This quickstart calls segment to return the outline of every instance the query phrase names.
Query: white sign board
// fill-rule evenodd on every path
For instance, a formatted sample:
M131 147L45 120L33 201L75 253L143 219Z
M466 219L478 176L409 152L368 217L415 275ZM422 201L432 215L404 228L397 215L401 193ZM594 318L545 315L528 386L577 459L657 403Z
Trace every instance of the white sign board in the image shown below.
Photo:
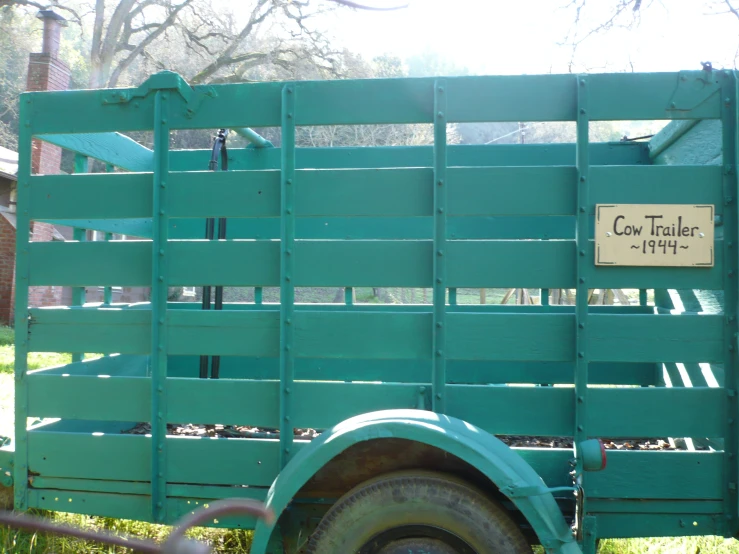
M599 266L673 266L714 267L714 205L644 204L600 204L596 206L595 263Z

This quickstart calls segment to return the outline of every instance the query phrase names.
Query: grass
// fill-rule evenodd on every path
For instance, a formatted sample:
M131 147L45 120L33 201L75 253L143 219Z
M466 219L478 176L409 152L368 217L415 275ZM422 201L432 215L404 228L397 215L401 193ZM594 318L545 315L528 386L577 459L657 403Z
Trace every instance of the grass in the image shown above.
M717 537L678 537L674 538L652 538L621 540L602 540L598 554L739 554L739 541ZM0 526L0 554L125 554L132 550L105 546L98 543L40 533L36 534ZM168 536L170 527L134 521L56 512L35 511L34 514L48 518L57 523L93 530L106 530L161 542ZM0 435L12 435L13 421L13 349L14 335L12 329L0 327ZM215 552L221 554L246 554L249 550L252 533L239 530L230 530L198 528L188 533L191 538L209 543ZM69 354L40 354L29 354L29 368L35 369L68 363L72 360Z

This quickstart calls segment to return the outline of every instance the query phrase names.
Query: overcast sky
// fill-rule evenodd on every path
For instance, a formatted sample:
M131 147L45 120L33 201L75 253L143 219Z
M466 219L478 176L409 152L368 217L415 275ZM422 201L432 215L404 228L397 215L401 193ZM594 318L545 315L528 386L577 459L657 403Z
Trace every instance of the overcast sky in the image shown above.
M410 8L392 12L375 12L340 10L331 17L331 31L340 43L367 56L389 53L405 57L429 50L439 52L457 64L469 67L473 73L506 74L568 72L571 48L557 45L564 41L574 22L574 10L564 8L570 0L411 0ZM641 71L671 71L683 69L699 69L701 61L712 61L715 67L733 67L739 39L739 19L730 14L708 15L723 3L709 0L651 0L644 0L640 24L631 30L618 28L592 38L581 46L576 57L575 71L587 70L593 72L630 70ZM582 33L607 19L618 0L590 0L583 12ZM399 3L394 0L366 0L367 4L377 5Z

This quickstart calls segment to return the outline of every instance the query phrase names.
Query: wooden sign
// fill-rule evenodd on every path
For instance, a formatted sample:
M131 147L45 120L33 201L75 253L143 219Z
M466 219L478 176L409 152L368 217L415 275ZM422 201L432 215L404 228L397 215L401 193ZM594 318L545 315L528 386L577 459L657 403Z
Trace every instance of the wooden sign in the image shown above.
M595 262L597 266L673 266L714 267L714 205L644 204L628 204L608 205L596 205Z

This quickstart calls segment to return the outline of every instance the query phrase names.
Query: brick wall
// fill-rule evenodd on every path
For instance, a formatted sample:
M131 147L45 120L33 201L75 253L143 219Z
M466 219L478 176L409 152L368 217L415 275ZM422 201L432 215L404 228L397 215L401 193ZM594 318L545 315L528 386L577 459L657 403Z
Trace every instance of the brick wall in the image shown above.
M14 314L15 242L16 233L15 228L5 217L0 217L0 323L7 325L12 322Z
M31 53L30 55L27 83L27 91L41 91L66 90L69 84L70 76L70 71L67 65L60 61L56 56L49 53ZM62 152L60 147L39 141L34 139L32 149L32 174L59 174Z
M60 28L59 23L51 20L44 19L44 51L40 53L31 53L29 61L27 91L44 91L67 90L70 79L70 71L67 65L58 59L59 35ZM32 147L32 174L59 174L62 154L61 148L34 139ZM35 307L61 305L63 288L54 286L41 286L39 287L29 287L29 305ZM31 222L31 241L49 241L53 239L53 226L45 223ZM10 295L14 296L14 289Z

